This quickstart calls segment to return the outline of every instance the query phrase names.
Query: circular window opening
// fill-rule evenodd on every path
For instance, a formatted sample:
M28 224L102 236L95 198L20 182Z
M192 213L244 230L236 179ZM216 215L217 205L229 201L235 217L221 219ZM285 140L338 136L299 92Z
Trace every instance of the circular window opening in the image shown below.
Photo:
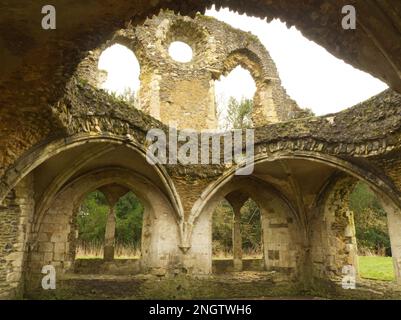
M183 42L179 41L174 41L176 42L172 42L169 48L169 53L172 59L178 62L185 63L189 62L192 60L193 56L193 51L191 47L187 44Z

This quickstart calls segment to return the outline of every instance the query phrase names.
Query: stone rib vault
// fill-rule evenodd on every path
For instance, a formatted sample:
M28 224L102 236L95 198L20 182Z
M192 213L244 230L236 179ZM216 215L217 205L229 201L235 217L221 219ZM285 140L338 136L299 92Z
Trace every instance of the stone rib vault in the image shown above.
M41 268L49 263L55 266L66 291L85 286L83 269L94 270L75 259L76 214L85 194L101 188L111 205L130 189L140 197L145 207L140 261L132 261L126 268L137 277L126 285L126 297L162 297L176 291L178 284L186 290L184 297L216 297L214 292L190 289L220 286L227 292L233 292L232 285L214 275L211 248L211 216L216 205L225 197L234 207L241 206L240 199L252 197L261 207L264 257L260 267L262 276L254 282L259 290L295 292L305 288L326 291L338 285L345 265L357 266L355 233L348 198L357 181L365 181L379 197L387 213L392 252L398 288L401 282L401 20L401 5L391 1L351 1L360 13L358 30L347 32L341 29L337 19L344 1L265 1L118 1L105 1L102 6L92 1L72 4L59 0L58 30L46 33L37 28L29 12L37 12L34 4L20 5L2 0L0 54L2 65L0 83L0 298L40 297ZM385 81L391 88L345 111L320 117L311 117L291 100L282 87L274 63L256 37L197 13L213 3L269 19L280 18L297 27L309 38L324 46L333 54ZM256 82L253 116L255 128L255 170L251 176L235 176L235 166L216 165L150 165L145 158L147 147L146 134L150 129L159 128L167 133L169 121L178 122L178 128L211 129L216 127L214 81L239 65L249 70ZM103 77L96 68L102 50L116 43L124 44L135 52L141 65L141 88L136 106L120 101L98 88ZM181 65L168 58L167 45L176 40L185 41L193 47L195 54L192 63ZM113 264L113 232L106 233L105 259ZM273 271L277 274L272 280L263 274ZM241 262L236 268L247 268ZM159 12L161 8L176 10Z

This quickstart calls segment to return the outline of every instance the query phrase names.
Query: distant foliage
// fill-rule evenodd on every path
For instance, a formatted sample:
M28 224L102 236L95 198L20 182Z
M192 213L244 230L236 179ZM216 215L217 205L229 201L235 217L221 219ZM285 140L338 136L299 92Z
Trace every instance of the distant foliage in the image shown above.
M142 226L143 214L144 208L142 204L138 198L131 192L129 192L118 201L115 207L116 213L116 242L120 244L128 245L132 245L139 248L141 242Z
M107 218L109 211L109 206L105 197L101 192L96 191L89 194L81 205L78 215L77 221L80 241L90 243L103 243L104 240ZM124 245L131 245L137 248L140 247L142 228L143 213L144 209L142 204L138 198L131 192L129 192L119 200L115 206L116 222L116 243Z
M227 118L226 121L229 127L233 129L239 129L248 128L252 127L252 123L253 99L246 99L244 98L240 101L239 101L233 97L230 97L228 104Z
M216 254L222 252L232 255L233 213L233 211L229 203L224 199L216 208L213 214L213 253ZM261 231L260 210L256 203L250 198L244 205L241 211L241 223L242 245L244 252L261 252Z
M213 226L212 230L213 244L213 253L216 254L220 252L232 253L232 243L233 221L233 212L231 206L226 200L222 200L216 208L213 214L212 221Z
M261 225L261 221L260 210L257 204L250 198L244 205L241 211L241 222L242 244L243 248L247 250L257 251L261 251L262 232Z
M118 101L122 101L127 103L131 105L135 105L137 104L137 100L135 91L129 87L126 87L123 92L124 93L119 93L115 91L110 90L106 90L110 96L114 99Z
M123 99L123 100L130 104L136 104L136 92L131 88L130 87L126 87L124 90L123 94L119 96Z
M86 242L103 242L104 240L105 230L109 208L107 201L103 194L99 190L91 193L86 197L79 210L77 220L79 235L79 240Z
M310 108L303 108L302 111L302 116L305 117L312 117L316 116L312 109Z
M387 219L386 213L380 204L374 193L370 190L366 184L362 183L358 183L350 197L350 209L354 212L354 216L358 249L362 254L367 251L381 255L391 255L390 239L388 234Z

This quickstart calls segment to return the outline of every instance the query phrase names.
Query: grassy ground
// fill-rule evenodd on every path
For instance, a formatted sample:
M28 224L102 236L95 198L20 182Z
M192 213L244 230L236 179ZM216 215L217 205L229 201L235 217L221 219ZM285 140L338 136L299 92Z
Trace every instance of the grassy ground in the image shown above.
M103 259L103 244L86 243L88 244L82 244L78 245L76 253L76 259ZM115 259L125 259L140 258L140 249L133 246L126 246L117 244L115 248Z
M359 256L359 271L362 278L377 280L386 280L390 281L395 279L394 275L392 257L372 256ZM103 246L99 244L96 245L92 244L83 245L78 246L76 257L78 259L103 259ZM140 249L130 246L116 245L115 258L118 259L125 259L140 258ZM213 259L232 259L232 253L220 251L218 252L214 252ZM245 251L243 258L262 258L262 253L257 251Z
M369 256L359 256L359 268L360 276L363 278L378 280L387 280L389 281L394 280L393 262L391 257Z

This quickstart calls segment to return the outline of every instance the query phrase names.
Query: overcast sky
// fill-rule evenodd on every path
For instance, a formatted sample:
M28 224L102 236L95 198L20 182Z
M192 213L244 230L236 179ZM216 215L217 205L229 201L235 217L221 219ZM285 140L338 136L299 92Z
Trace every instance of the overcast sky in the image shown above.
M274 20L270 23L257 18L241 15L231 12L227 9L218 11L210 10L205 13L244 31L249 31L256 35L267 49L275 62L283 85L289 95L302 107L309 107L318 115L336 112L356 104L386 89L387 85L366 73L358 70L331 55L323 48L302 36L300 32L293 27L289 29L280 20ZM125 48L117 45L109 49L103 54L98 67L108 70L109 76L104 88L122 92L127 83L135 90L139 84L139 66L132 52ZM255 91L255 84L249 73L241 68L237 68L225 79L216 84L216 95L218 100L225 100L231 95L239 99L243 96L251 99ZM188 48L177 46L170 51L183 60L188 60Z

